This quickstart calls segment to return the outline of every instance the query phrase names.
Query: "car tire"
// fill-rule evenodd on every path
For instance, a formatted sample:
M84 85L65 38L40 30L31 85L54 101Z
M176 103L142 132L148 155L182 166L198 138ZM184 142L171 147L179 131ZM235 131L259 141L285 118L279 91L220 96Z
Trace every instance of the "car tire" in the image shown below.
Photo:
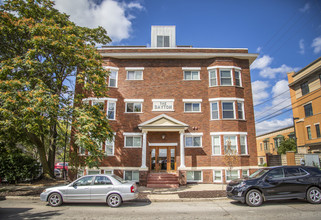
M312 187L307 190L307 192L306 197L308 202L314 204L320 204L321 202L321 190L317 187Z
M63 201L61 195L58 193L53 193L49 195L48 200L48 204L53 207L56 207L61 205Z
M119 207L121 204L122 203L122 199L120 195L115 193L112 193L114 194L109 195L107 199L107 202L108 206L112 207L113 208Z
M246 195L246 201L247 205L251 206L252 207L256 207L260 206L263 202L263 197L260 191L256 190L257 189L253 189L249 191Z

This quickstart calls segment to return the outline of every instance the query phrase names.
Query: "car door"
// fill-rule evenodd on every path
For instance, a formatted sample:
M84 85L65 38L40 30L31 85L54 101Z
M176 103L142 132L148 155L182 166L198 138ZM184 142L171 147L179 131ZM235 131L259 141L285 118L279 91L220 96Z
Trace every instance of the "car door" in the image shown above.
M298 167L288 167L284 169L285 173L284 183L287 189L288 196L291 197L296 197L303 198L305 197L306 189L306 188L308 184L308 178L309 174L305 171L302 169Z
M264 182L262 186L262 189L266 198L267 199L271 199L279 197L283 194L284 188L284 172L282 167L278 167L280 168L276 168L269 171L264 178Z
M106 196L109 192L113 190L113 185L110 179L106 176L96 176L92 186L91 187L91 201L94 202L106 202Z
M68 189L66 195L64 199L65 202L89 202L91 198L90 197L90 187L92 184L94 177L95 176L85 176L81 178L68 187Z

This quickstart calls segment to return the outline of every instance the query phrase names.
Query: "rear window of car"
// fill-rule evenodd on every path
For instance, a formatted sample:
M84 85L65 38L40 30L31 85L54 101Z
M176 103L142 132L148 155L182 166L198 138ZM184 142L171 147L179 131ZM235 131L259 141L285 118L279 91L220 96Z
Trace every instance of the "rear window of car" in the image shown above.
M303 176L307 174L305 171L300 168L293 168L289 167L291 168L286 168L285 171L285 177L292 177Z

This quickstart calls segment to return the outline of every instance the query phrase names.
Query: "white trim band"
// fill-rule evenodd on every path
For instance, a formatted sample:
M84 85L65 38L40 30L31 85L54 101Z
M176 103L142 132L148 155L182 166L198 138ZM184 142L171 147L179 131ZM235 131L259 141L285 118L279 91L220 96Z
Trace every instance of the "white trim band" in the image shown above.
M211 137L213 135L246 135L249 133L245 132L210 132Z
M199 133L185 133L185 136L203 136L203 133L201 132Z
M123 136L141 136L144 134L140 133L128 132L123 132Z
M124 99L124 102L144 102L144 99Z
M148 143L149 146L178 146L178 144L176 143Z
M103 66L104 69L116 70L120 70L119 69L118 67L108 66Z
M206 68L208 69L206 70L218 69L216 68L223 69L234 69L241 70L241 68L240 67L232 66L211 66Z
M111 101L117 101L117 98L110 98L104 97L106 98L102 98L88 97L90 98L85 98L81 100L84 101L106 101L104 100Z
M196 71L200 71L201 69L201 67L182 67L182 70L185 71L190 71L188 70L193 71L193 70Z
M174 99L152 99L152 102L174 102Z
M125 70L128 71L136 71L134 70L140 71L144 70L144 67L125 67Z
M202 102L202 99L182 99L183 102L188 102L197 103Z
M209 98L210 103L211 102L216 101L239 101L244 102L244 99L243 98L229 97L222 97L218 98Z

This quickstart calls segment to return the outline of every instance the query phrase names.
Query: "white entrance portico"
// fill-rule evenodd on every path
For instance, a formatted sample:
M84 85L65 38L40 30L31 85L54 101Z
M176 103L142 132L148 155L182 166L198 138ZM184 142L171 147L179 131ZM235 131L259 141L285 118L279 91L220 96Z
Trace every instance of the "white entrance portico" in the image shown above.
M184 169L185 167L185 160L184 139L184 135L185 131L188 127L188 125L169 116L165 114L161 114L153 118L138 125L138 129L142 130L143 135L142 148L142 163L141 168L147 168L146 162L147 154L147 133L150 132L179 132L180 136L179 141L180 139L180 165L178 169ZM158 147L169 145L168 147L174 144L170 143L149 143L149 146L160 146ZM170 163L167 167L171 167ZM164 149L163 152L165 152Z

